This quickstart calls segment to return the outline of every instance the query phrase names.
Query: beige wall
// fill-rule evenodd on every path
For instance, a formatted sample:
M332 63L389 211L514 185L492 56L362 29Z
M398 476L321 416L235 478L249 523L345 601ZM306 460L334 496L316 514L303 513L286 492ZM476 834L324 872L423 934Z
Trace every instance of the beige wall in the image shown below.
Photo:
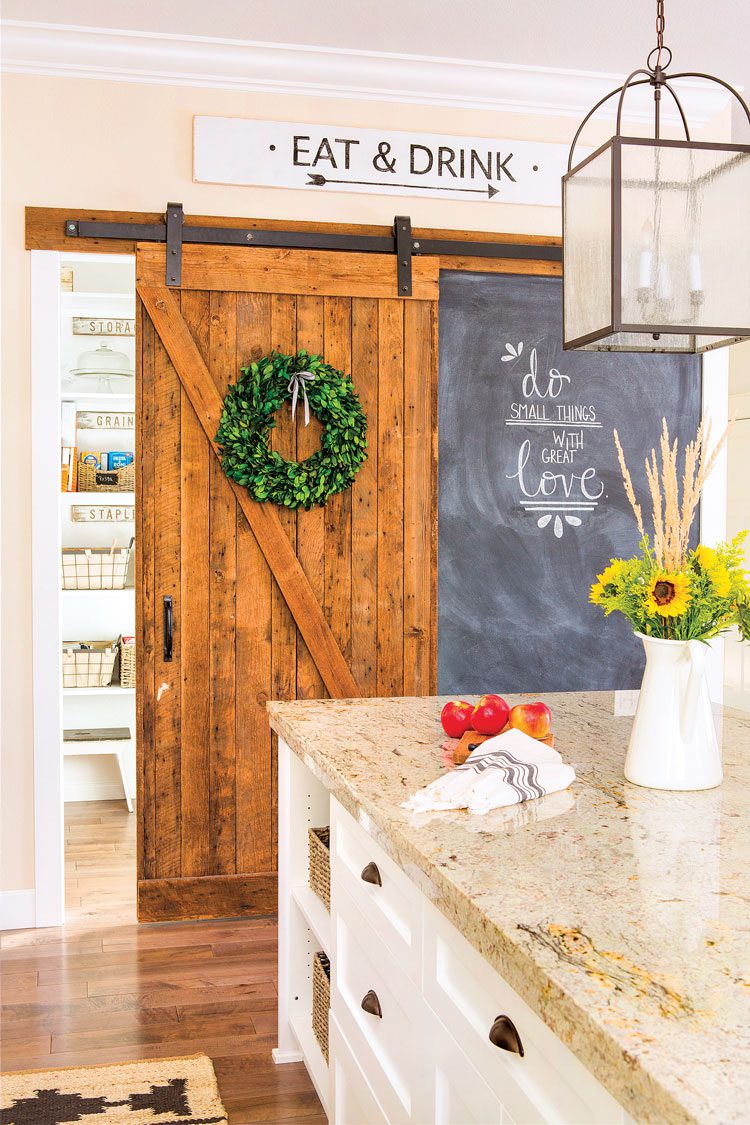
M168 200L181 200L188 213L390 223L395 212L409 212L415 225L559 234L559 209L448 201L294 191L197 185L191 182L191 118L197 113L426 130L458 134L568 141L575 122L561 117L546 119L438 108L239 93L121 83L6 75L3 79L3 194L2 227L3 314L2 443L3 496L2 537L3 603L2 828L0 889L9 890L33 887L33 818L29 442L32 420L29 384L29 255L24 251L23 210L26 205L113 209L160 210Z

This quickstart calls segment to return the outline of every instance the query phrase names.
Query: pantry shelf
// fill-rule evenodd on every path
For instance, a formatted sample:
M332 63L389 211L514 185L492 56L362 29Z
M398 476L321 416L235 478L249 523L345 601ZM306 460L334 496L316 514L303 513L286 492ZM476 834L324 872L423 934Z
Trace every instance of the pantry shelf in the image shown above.
M115 696L134 695L136 688L127 688L117 684L103 687L97 687L63 688L63 696Z
M63 389L60 396L62 401L68 401L83 402L101 405L125 406L134 409L135 405L135 394L108 392L94 392L76 389L70 390Z
M105 506L132 506L135 502L135 494L131 492L101 492L61 492L60 495L62 503L71 505L78 504L97 504Z

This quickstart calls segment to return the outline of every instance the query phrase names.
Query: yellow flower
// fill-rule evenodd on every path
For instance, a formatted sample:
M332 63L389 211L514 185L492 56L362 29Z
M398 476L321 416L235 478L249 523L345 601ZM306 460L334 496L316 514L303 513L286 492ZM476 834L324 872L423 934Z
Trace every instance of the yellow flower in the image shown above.
M604 593L604 588L601 582L599 581L592 585L589 596L589 599L592 603L597 604L601 603Z
M598 584L604 587L610 584L614 584L621 576L626 566L625 560L615 559L608 565L602 573L597 576Z
M671 573L662 571L653 576L648 585L645 606L647 613L651 616L676 617L685 612L688 607L690 599L690 580L688 575L681 573Z
M695 551L695 557L699 564L713 584L717 594L721 599L729 596L731 585L731 579L726 566L721 560L715 550L700 544Z

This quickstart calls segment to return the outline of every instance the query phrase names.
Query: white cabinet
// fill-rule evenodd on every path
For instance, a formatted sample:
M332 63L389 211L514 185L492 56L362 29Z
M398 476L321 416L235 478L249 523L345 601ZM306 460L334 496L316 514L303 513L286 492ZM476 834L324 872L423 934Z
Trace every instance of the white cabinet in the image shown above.
M324 1088L318 1052L307 1045L308 1033L292 1013L307 1010L305 973L294 969L309 953L302 945L325 937L331 962L331 999L328 1082L323 1101L333 1125L429 1125L530 1125L537 1122L577 1125L623 1125L629 1120L621 1107L536 1014L429 901L380 845L334 798L280 739L280 868L280 1021L278 1062L304 1058L320 1092ZM331 834L331 929L316 923L310 911L300 933L299 888L306 859L301 844L307 823L320 818L323 800L329 801Z

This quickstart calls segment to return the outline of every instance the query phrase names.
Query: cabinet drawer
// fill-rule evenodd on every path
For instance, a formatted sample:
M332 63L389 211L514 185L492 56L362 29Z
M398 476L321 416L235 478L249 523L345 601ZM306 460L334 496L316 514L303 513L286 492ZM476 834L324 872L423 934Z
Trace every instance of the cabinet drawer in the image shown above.
M329 1034L330 1062L332 1069L331 1125L388 1125L388 1120L369 1085L334 1015L330 1017Z
M332 910L336 909L335 896L339 886L347 893L367 918L367 923L412 979L418 984L420 976L421 934L421 915L420 896L404 873L371 838L349 813L332 800L331 827Z
M419 1056L419 1039L425 1005L415 985L383 946L363 915L344 891L338 888L334 918L334 944L332 992L332 1012L369 1084L375 1092L389 1122L424 1121L419 1113L421 1088L418 1076L424 1068ZM369 1011L362 1007L367 996Z
M513 1121L504 1107L502 1101L483 1079L452 1037L433 1014L429 1026L430 1048L427 1081L430 1097L426 1120L438 1125L513 1125Z
M623 1109L533 1011L479 955L433 906L424 902L424 996L428 1004L448 1028L502 1103L507 1119L529 1125L534 1122L574 1123L578 1125L618 1125L626 1119ZM488 1036L497 1016L506 1015L516 1027L524 1049L524 1057L493 1045Z

